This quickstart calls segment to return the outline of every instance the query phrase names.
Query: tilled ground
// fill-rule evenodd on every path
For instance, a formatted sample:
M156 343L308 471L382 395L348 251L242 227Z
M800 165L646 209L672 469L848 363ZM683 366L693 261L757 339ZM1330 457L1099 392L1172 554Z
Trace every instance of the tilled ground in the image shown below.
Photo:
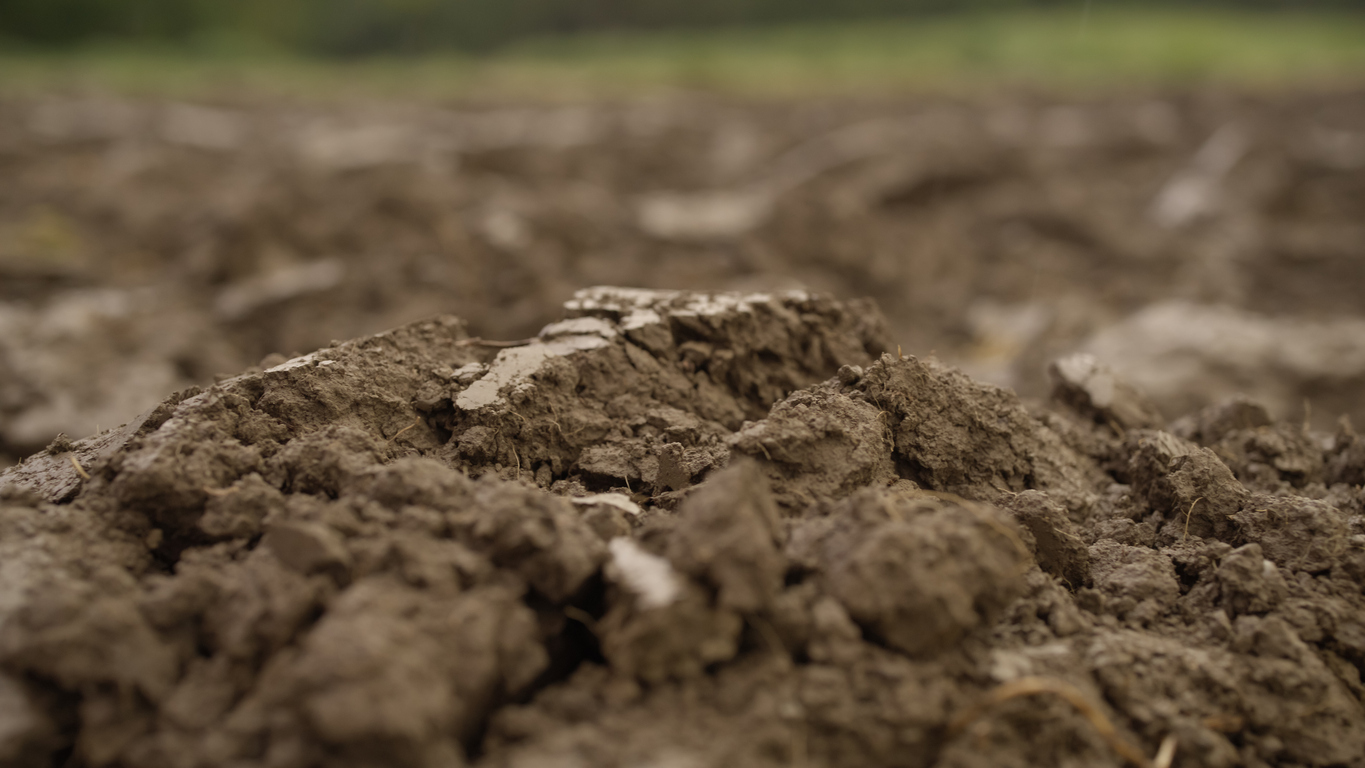
M74 443L63 438L0 476L0 762L23 765L216 766L703 766L760 765L1027 766L1365 766L1365 441L1343 425L1334 435L1271 419L1260 404L1237 398L1169 423L1140 393L1091 356L1070 356L1053 365L1053 399L1033 404L933 360L896 353L877 308L801 292L710 294L594 288L575 295L562 321L512 345L481 341L454 317L421 321L176 395L129 424Z
M0 465L41 449L60 431L78 437L125 422L174 391L259 364L440 313L456 313L484 338L517 339L534 335L576 289L598 284L705 290L807 289L879 301L904 352L937 355L975 376L1031 396L1046 394L1045 363L1076 348L1092 352L1145 390L1169 418L1183 415L1237 391L1252 394L1276 414L1329 429L1343 411L1365 421L1359 394L1365 383L1365 98L1360 92L1248 93L1210 90L1069 98L1013 92L986 97L755 103L698 97L583 105L298 104L241 97L187 103L75 95L0 99Z

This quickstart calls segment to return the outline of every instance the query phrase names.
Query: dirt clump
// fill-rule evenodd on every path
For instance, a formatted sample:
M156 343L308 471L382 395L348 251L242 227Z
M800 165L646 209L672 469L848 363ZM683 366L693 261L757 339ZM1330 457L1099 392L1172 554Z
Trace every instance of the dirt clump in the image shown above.
M29 458L0 476L0 763L188 768L225 765L307 766L981 765L1153 765L1162 743L1175 748L1174 766L1365 766L1365 496L1350 480L1358 439L1345 427L1335 437L1274 421L1252 403L1232 403L1168 424L1111 371L1071 364L1065 392L1049 403L1030 403L933 360L892 354L876 306L800 292L712 294L597 288L578 292L561 319L526 341L487 342L448 316L349 341L172 397L130 424Z

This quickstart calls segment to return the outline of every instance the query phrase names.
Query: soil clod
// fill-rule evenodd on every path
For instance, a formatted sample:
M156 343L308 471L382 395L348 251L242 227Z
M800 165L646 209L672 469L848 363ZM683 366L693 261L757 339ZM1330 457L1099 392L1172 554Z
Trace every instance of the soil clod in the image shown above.
M1059 364L1057 401L1031 404L930 358L893 354L876 307L802 292L717 294L599 288L578 292L561 321L514 345L472 340L463 322L445 316L332 346L168 399L143 421L34 456L0 475L0 759L5 764L196 768L212 766L729 766L1244 765L1365 766L1365 500L1356 484L1360 439L1345 426L1334 437L1273 421L1262 408L1241 400L1168 424L1134 387L1081 359Z

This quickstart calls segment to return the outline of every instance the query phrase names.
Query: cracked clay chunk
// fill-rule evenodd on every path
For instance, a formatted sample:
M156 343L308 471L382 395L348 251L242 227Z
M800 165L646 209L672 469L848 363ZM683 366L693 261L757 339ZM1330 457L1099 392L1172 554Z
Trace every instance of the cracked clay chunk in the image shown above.
M1272 424L1272 420L1264 405L1243 396L1236 396L1205 408L1196 413L1181 418L1172 423L1171 430L1176 435L1204 446L1210 446L1219 442L1231 431L1251 430Z
M1350 549L1349 530L1346 520L1339 510L1324 502L1296 497L1286 497L1255 494L1248 499L1232 520L1237 524L1239 540L1260 544L1265 557L1284 569L1313 573L1328 571Z
M718 605L742 612L752 612L767 606L781 588L785 561L775 541L779 533L778 513L764 476L753 462L741 461L712 477L682 503L668 551L669 559L679 570L718 588Z
M960 371L931 360L883 355L853 386L890 421L900 476L927 488L955 493L974 499L995 499L1005 492L1038 489L1074 496L1097 482L1099 477L1047 427L1031 417L1013 392L972 380Z
M1092 573L1095 586L1106 598L1105 611L1121 618L1133 617L1147 619L1158 615L1174 603L1180 594L1180 586L1170 559L1151 549L1124 545L1110 540L1103 540L1090 547Z
M1054 361L1047 369L1053 385L1052 396L1055 400L1065 403L1083 415L1105 424L1115 424L1122 429L1149 428L1160 425L1164 420L1155 406L1141 392L1118 376L1113 370L1092 355L1079 353Z
M738 612L713 605L708 591L675 570L669 560L646 551L630 538L622 537L611 541L612 559L606 570L608 578L620 586L610 598L610 606L596 627L603 654L612 668L621 674L655 684L672 679L698 678L707 666L733 658L738 651L743 621Z
M1273 562L1263 556L1262 548L1257 544L1249 544L1235 550L1223 557L1217 571L1217 578L1224 603L1232 617L1248 613L1264 614L1278 606L1287 596L1288 588L1283 576Z
M1009 499L1004 506L1032 538L1035 557L1042 570L1061 579L1075 590L1090 583L1090 556L1086 545L1075 531L1075 527L1062 507L1049 499L1043 492L1025 491Z
M1135 487L1151 507L1177 526L1177 538L1186 535L1217 538L1232 543L1236 527L1231 519L1251 496L1229 469L1210 449L1197 447L1168 433L1135 431L1129 434L1127 445L1131 446L1129 469Z
M774 406L766 419L748 424L729 440L733 450L760 462L776 484L786 490L778 497L783 506L791 510L799 510L822 498L837 498L869 485L886 485L896 480L892 440L885 422L875 405L849 396L828 385L819 385L808 390L798 391Z
M253 742L262 739L301 751L288 765L313 765L329 752L345 764L358 765L369 755L384 755L383 765L420 766L459 764L478 729L484 711L496 698L516 693L544 669L549 660L536 640L536 622L530 611L505 590L487 587L442 599L437 611L431 597L382 577L358 582L341 595L298 647L281 654L270 674L205 741L223 751L222 758L249 758Z
M526 345L500 350L484 374L462 389L456 384L450 404L430 411L433 421L455 438L443 449L442 458L476 476L488 471L541 473L548 484L576 474L594 490L685 488L710 467L723 464L727 450L721 440L750 420L763 418L775 401L834 375L842 365L866 363L889 344L879 310L862 302L840 302L801 291L765 293L698 293L598 287L579 291L565 306L570 319L548 326ZM429 410L435 401L428 394L421 405Z
M943 652L976 628L990 625L1018 591L1028 555L1010 521L996 509L983 506L963 506L929 497L903 497L892 492L867 490L844 501L847 517L862 517L865 522L832 533L823 544L821 563L831 592L860 626L890 646L918 658Z

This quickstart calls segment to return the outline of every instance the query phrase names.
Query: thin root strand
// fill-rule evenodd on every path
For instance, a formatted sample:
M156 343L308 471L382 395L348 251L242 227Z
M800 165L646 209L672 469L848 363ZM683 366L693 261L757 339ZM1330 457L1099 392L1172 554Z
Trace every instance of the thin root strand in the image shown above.
M395 433L394 435L389 438L389 442L394 442L402 435L408 431L413 429L421 423L422 419L420 417L411 424Z
M1199 497L1191 504L1185 516L1185 521L1184 532L1182 540L1188 539L1190 521L1194 508L1199 502L1204 500L1204 497Z
M91 478L90 474L83 468L74 454L68 455L71 463L80 477L84 480L90 480Z

